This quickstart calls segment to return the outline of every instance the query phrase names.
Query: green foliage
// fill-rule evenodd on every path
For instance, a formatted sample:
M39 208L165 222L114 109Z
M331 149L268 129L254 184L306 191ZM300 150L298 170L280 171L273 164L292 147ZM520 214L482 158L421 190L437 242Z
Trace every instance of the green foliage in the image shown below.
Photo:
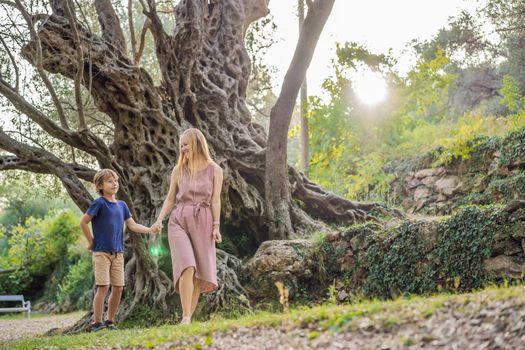
M431 274L433 266L427 260L425 256L425 241L421 234L419 225L415 222L410 221L406 221L394 229L387 241L378 242L369 247L365 255L366 267L369 271L369 275L364 285L365 293L385 297L394 296L400 293L415 293L419 294L429 292L435 290L435 281L432 280Z
M385 163L383 155L377 152L374 152L356 161L356 173L349 175L346 182L347 184L347 196L350 198L364 199L368 200L373 199L383 199L388 191L389 189L389 184L396 178L395 174L385 172Z
M459 290L466 291L486 286L490 279L483 267L485 260L491 255L491 245L495 233L504 230L498 222L499 212L493 207L482 208L475 206L468 206L461 209L451 218L442 222L438 229L438 238L435 251L439 264L434 271L440 281L454 281L454 277L459 279Z
M507 74L503 77L503 81L500 93L502 96L500 100L500 103L506 106L511 112L516 112L524 108L525 101L523 96L521 96L521 91L518 86L515 80L512 76Z
M325 102L315 97L310 98L308 116L310 128L309 136L311 157L310 162L310 174L317 182L338 194L347 196L351 198L370 198L370 190L384 191L390 179L383 170L383 159L381 155L368 159L368 155L363 156L371 150L369 141L377 139L375 128L370 128L367 121L359 118L358 114L349 106L354 99L351 74L357 67L366 66L374 70L381 69L388 69L392 63L390 58L384 55L376 55L371 53L363 47L354 43L347 43L337 46L338 62L334 65L335 77L324 81L323 87L330 95L330 100ZM364 174L368 177L365 181L360 177ZM356 178L362 180L358 183L352 183Z
M498 147L501 153L500 161L500 165L508 165L512 164L513 160L518 159L525 156L525 127L518 130L511 132L505 139L501 140L499 147Z
M28 289L32 281L44 278L49 281L44 285L49 289L48 294L52 294L57 290L61 280L68 273L68 266L74 258L76 252L70 252L70 249L81 236L77 215L68 209L43 218L37 218L29 217L24 225L18 225L13 227L8 238L8 248L7 253L0 262L3 268L18 268L17 271L0 275L0 284L2 293L6 294L21 293L29 293L33 294L38 291ZM50 301L54 301L55 295L45 298ZM85 278L91 278L88 274Z
M434 58L429 62L422 60L409 72L407 78L402 79L390 70L394 60L387 56L372 54L365 48L352 42L337 46L337 61L334 65L335 76L323 82L323 88L330 94L330 99L326 102L314 97L310 98L309 113L308 117L310 126L310 176L321 185L347 198L361 200L384 200L388 187L396 175L386 172L386 165L393 160L434 149L439 145L443 145L443 151L439 155L439 163L447 162L455 157L468 156L473 146L469 137L470 133L480 130L485 119L466 116L458 121L445 120L443 113L446 107L448 90L457 77L453 74L446 73L444 69L450 62L442 50L438 50ZM378 107L378 115L372 114L360 105L353 92L352 75L358 68L362 66L381 71L388 80L394 102Z
M93 276L92 265L90 255L85 254L74 264L70 266L68 273L59 285L59 289L56 298L60 311L64 312L73 310L86 309L89 307L91 300L90 301L93 284Z
M525 192L525 172L519 172L518 174L508 177L495 179L488 184L485 195L494 203L504 203L509 201L513 199L521 198Z
M9 178L8 182L6 178L0 186L0 197L2 201L0 208L0 225L4 227L9 231L11 227L24 224L29 217L38 218L42 218L51 212L62 209L67 208L74 210L74 205L67 195L53 193L52 188L35 188L35 184L30 181L37 181L29 177L22 177L18 179ZM26 190L31 187L31 191Z
M525 126L525 101L522 68L501 64L499 72L487 67L483 60L492 57L491 45L483 36L476 18L464 12L450 21L450 28L443 29L429 42L415 44L417 62L404 77L393 70L394 59L388 55L372 53L363 46L356 43L337 44L333 76L324 81L323 86L329 97L325 100L310 96L309 106L310 158L310 177L324 187L350 199L363 200L386 201L385 193L395 175L390 169L390 163L431 152L433 158L432 166L445 165L457 160L468 160L493 136L504 136ZM380 72L386 80L389 90L389 95L386 101L371 108L365 108L356 97L353 82L356 73L365 69ZM500 82L500 76L502 81L499 90L501 97L500 103L508 108L497 107L497 99L470 92L478 84L490 86ZM509 48L513 47L511 62L519 61L517 47L507 38L504 42ZM515 154L521 152L524 142L511 151ZM466 52L469 56L458 60L457 52Z
M359 69L360 64L363 64L369 67L373 70L378 71L392 66L396 63L392 56L381 54L375 54L370 52L366 47L355 42L345 42L344 44L336 43L336 56L340 65L349 69Z
M10 260L10 265L16 267L26 267L30 270L32 274L43 274L52 261L46 260L44 245L44 236L42 219L35 219L31 217L26 220L26 222L24 226L19 225L13 228L11 235L9 238L9 247L8 256Z
M487 118L482 118L478 115L465 115L454 124L450 137L440 138L437 142L440 146L438 150L433 152L435 159L432 165L436 167L448 163L453 160L458 159L465 160L469 159L472 153L482 144L486 141L485 138L479 136L484 125L491 124Z
M21 294L26 290L33 280L33 279L28 270L24 269L19 269L14 272L1 274L0 277L0 294L7 295L17 294Z
M498 232L505 232L506 228L500 224L500 211L493 207L466 206L462 208L453 216L437 223L437 230L430 233L418 222L406 221L391 230L385 238L373 244L366 250L364 266L369 273L363 285L363 289L367 295L378 296L385 298L405 294L418 294L435 292L442 288L461 291L468 291L486 286L494 279L484 270L484 261L490 257L494 234Z
M448 98L449 87L454 83L457 77L453 74L445 72L444 68L451 62L442 49L438 48L432 61L421 60L416 64L415 68L409 71L405 82L406 86L405 94L407 95L407 100L400 112L408 116L413 120L419 118L426 117L431 121L438 121L443 114Z
M42 219L29 218L26 222L24 226L19 225L13 228L11 236L9 238L9 248L8 255L12 266L27 266L32 273L38 275L46 274L50 272L50 268L63 257L67 256L67 252L68 246L77 240L81 235L77 217L70 211L66 210L57 214L57 217L50 217Z

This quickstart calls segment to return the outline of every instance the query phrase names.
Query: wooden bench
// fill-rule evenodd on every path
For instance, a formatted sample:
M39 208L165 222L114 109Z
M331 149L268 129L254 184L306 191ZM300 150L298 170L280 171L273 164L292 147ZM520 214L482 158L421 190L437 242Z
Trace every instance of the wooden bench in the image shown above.
M27 316L29 320L30 319L31 307L31 302L29 301L25 301L23 295L0 295L0 302L20 302L22 303L22 307L20 307L0 308L0 312L27 312Z

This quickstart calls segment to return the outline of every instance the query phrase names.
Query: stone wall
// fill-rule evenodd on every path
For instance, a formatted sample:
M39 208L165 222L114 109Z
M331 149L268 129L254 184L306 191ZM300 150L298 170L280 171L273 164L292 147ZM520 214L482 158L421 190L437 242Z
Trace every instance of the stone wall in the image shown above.
M341 301L349 301L355 296L394 297L401 294L433 293L442 290L468 291L502 279L522 279L525 274L525 201L516 201L504 208L480 208L475 206L463 208L452 217L445 219L405 220L389 223L390 228L376 223L357 225L335 234L329 234L321 241L296 240L290 241L266 241L247 265L247 274L251 276L250 289L253 300L278 299L275 281L282 281L289 287L291 300L304 299L305 295L313 299L326 299L329 286L334 285L337 298Z
M462 205L471 204L486 204L495 203L504 204L513 199L524 197L525 185L525 130L511 134L505 139L488 139L483 143L477 146L467 159L458 158L443 166L431 166L435 160L434 152L416 160L403 162L403 166L392 166L390 171L396 174L396 179L391 183L389 195L393 202L402 206L408 213L420 213L436 215L449 214Z

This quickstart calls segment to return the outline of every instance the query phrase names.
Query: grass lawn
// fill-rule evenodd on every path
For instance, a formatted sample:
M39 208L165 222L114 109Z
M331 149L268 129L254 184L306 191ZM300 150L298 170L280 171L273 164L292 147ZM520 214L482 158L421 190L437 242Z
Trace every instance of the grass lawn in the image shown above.
M21 320L27 320L27 313L18 312L16 313L10 313L0 314L0 321ZM60 315L62 314L51 314L47 313L35 312L32 311L30 316L30 320L37 319L45 318L47 317ZM78 315L79 318L87 312L85 311L74 311L76 312L68 313L68 315Z
M461 305L472 301L487 303L498 300L515 299L521 302L525 302L525 286L505 287L492 287L484 290L466 294L441 294L425 297L419 296L407 297L389 301L365 300L353 304L333 305L327 304L310 308L304 307L293 309L288 314L263 312L255 312L233 319L213 318L205 322L195 322L190 325L166 325L154 328L139 328L125 329L113 331L105 330L95 333L86 333L69 336L42 337L22 340L17 342L0 345L2 348L17 349L47 348L60 349L112 347L112 348L142 346L151 347L180 338L185 338L195 336L211 339L211 333L225 331L239 326L248 327L267 327L284 326L291 329L298 327L308 328L310 332L310 337L315 337L318 332L327 330L333 332L352 331L361 317L366 317L376 324L382 327L392 327L406 320L426 319L447 302Z

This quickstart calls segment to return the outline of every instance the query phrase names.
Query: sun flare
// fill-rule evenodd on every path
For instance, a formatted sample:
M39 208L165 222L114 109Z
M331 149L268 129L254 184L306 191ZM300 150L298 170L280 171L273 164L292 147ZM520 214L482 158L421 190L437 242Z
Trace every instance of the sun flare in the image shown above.
M356 76L355 80L354 89L357 96L364 104L370 105L374 105L379 103L383 101L387 94L387 86L385 81L381 75L377 73L370 71L365 71Z

